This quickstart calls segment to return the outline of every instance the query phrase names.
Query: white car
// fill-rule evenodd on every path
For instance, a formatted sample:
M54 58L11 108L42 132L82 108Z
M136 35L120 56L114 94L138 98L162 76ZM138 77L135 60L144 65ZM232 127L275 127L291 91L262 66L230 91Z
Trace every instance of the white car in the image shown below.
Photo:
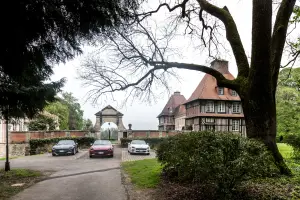
M143 154L150 155L150 146L143 140L132 140L132 142L128 144L128 152L131 154Z

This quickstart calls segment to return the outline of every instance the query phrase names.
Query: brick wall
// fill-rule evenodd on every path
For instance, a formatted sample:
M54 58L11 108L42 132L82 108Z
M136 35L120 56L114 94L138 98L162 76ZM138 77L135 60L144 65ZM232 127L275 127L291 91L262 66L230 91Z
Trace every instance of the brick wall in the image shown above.
M73 130L75 131L35 131L17 132L11 132L10 135L10 143L20 143L27 142L31 139L41 139L46 138L63 137L67 137L71 136L76 137L82 137L84 136L89 132L85 131L79 131Z
M169 136L173 136L182 132L178 131L170 131L168 132L156 130L149 130L151 131L145 130L132 130L132 134L133 138L148 138L146 137L154 138L165 137Z
M20 133L22 134L11 133L10 136L10 142L13 143L19 143L26 142L26 134Z

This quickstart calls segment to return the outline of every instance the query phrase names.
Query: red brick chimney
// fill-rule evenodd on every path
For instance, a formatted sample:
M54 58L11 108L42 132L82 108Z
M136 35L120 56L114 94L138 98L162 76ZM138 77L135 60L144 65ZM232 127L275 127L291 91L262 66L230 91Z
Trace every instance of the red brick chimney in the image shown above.
M211 68L212 68L222 73L222 74L226 74L229 73L228 68L228 61L224 60L215 59L212 63L211 61Z

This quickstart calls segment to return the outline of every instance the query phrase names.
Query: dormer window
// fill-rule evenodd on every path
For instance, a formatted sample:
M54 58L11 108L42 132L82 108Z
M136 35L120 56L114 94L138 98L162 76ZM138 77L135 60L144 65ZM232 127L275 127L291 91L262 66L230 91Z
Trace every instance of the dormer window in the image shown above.
M171 107L168 108L170 114L171 113L173 112Z
M219 87L217 88L218 92L218 95L224 95L224 88L223 87Z
M237 96L237 92L235 90L231 90L231 95L233 96Z

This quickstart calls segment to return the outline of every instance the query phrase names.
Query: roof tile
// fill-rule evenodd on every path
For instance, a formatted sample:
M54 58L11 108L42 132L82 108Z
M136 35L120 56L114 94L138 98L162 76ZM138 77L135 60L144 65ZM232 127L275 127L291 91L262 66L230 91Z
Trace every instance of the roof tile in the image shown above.
M231 94L231 90L227 88L224 88L224 95L218 95L217 88L217 83L216 79L212 76L208 74L206 74L201 81L190 97L185 103L186 103L199 99L205 99L226 100L235 100L239 101L241 97L237 96L232 96ZM233 75L228 71L228 62L226 61L216 61L212 62L212 67L222 73L225 78L229 80L233 80L235 79Z
M186 99L182 94L181 96L180 92L175 92L169 99L167 103L162 111L159 115L158 117L162 116L163 115L174 115L176 110L175 111L176 107L177 107L182 104L186 101ZM172 111L171 113L169 109L173 110Z

